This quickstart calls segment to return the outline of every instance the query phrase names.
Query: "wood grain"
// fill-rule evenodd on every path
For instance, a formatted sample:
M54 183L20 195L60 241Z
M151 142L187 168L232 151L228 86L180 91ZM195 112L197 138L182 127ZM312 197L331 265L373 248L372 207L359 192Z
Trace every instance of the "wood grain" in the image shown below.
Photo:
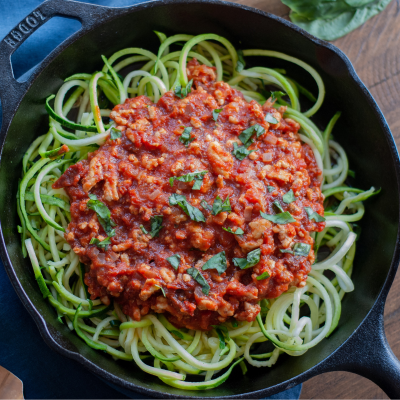
M359 28L346 36L333 42L337 46L349 57L361 79L371 92L385 116L396 141L398 148L400 147L400 120L399 116L400 100L400 0L393 0L381 14L372 18ZM304 383L301 398L306 399L387 399L386 394L376 385L370 381L355 374L344 372L331 372L316 377ZM397 274L387 300L385 311L385 328L388 341L395 355L400 359L400 274ZM263 10L288 19L289 9L278 0L237 0L235 2L258 8Z
M6 369L0 366L0 399L24 399L23 394L23 385L22 381Z

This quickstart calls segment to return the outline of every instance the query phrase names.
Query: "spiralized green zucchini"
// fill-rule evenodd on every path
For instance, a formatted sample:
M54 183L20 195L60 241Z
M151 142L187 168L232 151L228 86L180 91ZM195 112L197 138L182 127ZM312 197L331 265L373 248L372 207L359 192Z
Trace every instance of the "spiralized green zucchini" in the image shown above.
M182 34L169 37L156 31L161 43L158 54L138 48L122 49L107 59L103 56L104 68L92 74L76 74L66 79L56 94L48 97L46 107L50 115L48 133L37 138L26 151L22 164L22 175L18 195L18 214L21 220L20 230L24 256L29 255L37 282L43 295L56 310L59 321L73 330L92 348L106 352L115 358L133 362L141 369L157 377L167 384L185 390L207 390L222 384L229 376L234 366L244 361L255 367L272 367L283 353L293 356L300 356L330 335L338 325L343 295L355 289L351 278L356 247L355 222L361 219L364 213L363 201L376 193L374 188L365 191L347 186L349 163L343 147L330 137L340 113L335 114L323 133L310 118L321 107L325 94L324 83L316 70L299 59L274 51L251 49L243 51L244 58L255 56L264 57L267 66L269 57L285 60L303 68L314 78L319 92L315 97L308 90L286 77L286 71L264 67L239 68L237 50L227 39L213 34L194 36ZM104 121L114 106L128 98L144 94L155 102L165 93L179 85L187 86L186 64L193 56L206 65L216 67L217 79L226 81L244 94L245 99L265 103L265 85L270 85L287 94L276 101L276 107L287 105L285 115L300 123L300 139L312 148L318 166L323 172L320 178L323 192L326 198L326 229L314 235L316 252L322 245L331 252L327 258L314 264L304 287L293 287L277 298L261 301L261 312L254 322L223 323L226 337L225 347L221 349L220 338L215 330L209 332L178 330L162 315L148 315L138 322L123 314L116 302L104 307L99 300L90 300L83 277L84 268L64 237L70 217L68 197L63 189L52 189L52 183L72 164L85 158L109 137L111 126ZM314 100L314 104L305 112L301 112L299 92ZM69 152L57 158L57 152L63 144L69 146ZM75 106L78 110L75 122L69 119L68 113ZM133 70L121 78L119 71L128 66ZM328 270L336 276L330 281L323 273ZM269 341L270 350L265 351L261 344ZM176 51L170 52L171 47L177 47Z

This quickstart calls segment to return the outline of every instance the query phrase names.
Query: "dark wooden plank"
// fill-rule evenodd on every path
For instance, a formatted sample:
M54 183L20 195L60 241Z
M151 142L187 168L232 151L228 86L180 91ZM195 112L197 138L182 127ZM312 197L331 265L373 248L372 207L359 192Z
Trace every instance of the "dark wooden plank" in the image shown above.
M344 37L332 42L337 46L347 55L353 64L359 76L369 89L385 115L397 143L400 147L400 119L397 112L400 108L400 48L398 44L400 37L400 0L393 0L386 10L368 21L361 27ZM332 372L313 378L304 384L301 398L328 399L338 398L343 399L387 399L386 395L380 388L370 381L357 375L345 372ZM400 358L400 275L397 275L388 297L385 312L385 328L389 343L397 357ZM278 0L236 0L235 2L258 8L263 10L288 19L289 9Z

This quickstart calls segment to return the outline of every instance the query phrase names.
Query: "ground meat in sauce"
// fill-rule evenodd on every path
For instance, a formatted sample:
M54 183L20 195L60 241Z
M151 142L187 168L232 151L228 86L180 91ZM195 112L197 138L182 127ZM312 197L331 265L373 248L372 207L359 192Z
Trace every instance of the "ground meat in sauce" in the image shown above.
M303 287L314 260L313 250L305 257L279 252L292 247L297 242L314 244L309 232L323 230L324 224L309 219L303 207L310 207L323 216L323 197L318 179L320 173L311 148L298 139L298 122L282 117L286 107L275 108L268 101L262 106L255 101L247 102L241 93L223 82L215 82L215 70L192 60L188 65L188 78L194 80L192 91L185 99L179 99L170 90L155 105L145 96L129 99L114 108L110 115L123 135L115 140L108 140L85 160L71 166L55 184L53 188L65 188L71 200L71 220L65 237L87 268L85 279L92 299L99 298L107 305L114 298L126 314L138 321L149 312L164 313L177 326L205 330L232 317L242 321L253 321L261 308L256 304L263 298L275 298L292 286ZM110 208L116 231L106 252L89 243L93 237L103 240L107 236L97 219L96 213L87 207L88 193L94 194ZM241 144L238 137L243 130L258 122L266 131L248 148L256 151L241 161L232 155L233 143ZM169 196L174 193L183 194L192 205L200 209L206 217L206 223L192 221L179 206L169 206ZM277 213L272 203L276 201L297 220L291 224L278 225L261 218L260 211L270 214ZM207 169L200 190L192 190L193 182L176 182L170 187L169 178ZM228 269L219 276L215 269L200 270L206 261L221 251L226 251ZM200 206L201 199L212 205L217 196L224 200L229 195L232 211L213 215ZM261 249L260 262L252 268L241 270L233 264L232 257L245 258L247 253L257 248ZM140 224L149 232L151 216L163 215L163 226L158 237L153 238L141 230ZM211 287L206 296L201 287L185 270L192 267L199 269ZM187 148L178 140L185 127L192 127L191 135L194 139ZM182 257L177 271L165 259L175 254ZM286 205L281 197L292 188L297 200ZM272 114L279 123L271 125L264 120L266 113ZM237 236L221 228L243 229L244 235ZM222 108L215 123L211 111ZM269 278L260 281L255 278L267 271ZM274 186L275 190L270 192L266 186Z

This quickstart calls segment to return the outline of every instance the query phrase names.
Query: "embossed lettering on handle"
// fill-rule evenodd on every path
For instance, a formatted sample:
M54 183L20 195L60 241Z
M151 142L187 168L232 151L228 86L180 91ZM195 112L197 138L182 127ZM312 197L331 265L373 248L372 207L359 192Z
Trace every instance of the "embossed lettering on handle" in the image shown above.
M36 28L43 23L46 19L45 15L38 9L34 11L26 17L24 21L19 24L17 28L10 32L10 33L4 40L9 46L13 48L23 39L25 35L29 34L33 28Z

